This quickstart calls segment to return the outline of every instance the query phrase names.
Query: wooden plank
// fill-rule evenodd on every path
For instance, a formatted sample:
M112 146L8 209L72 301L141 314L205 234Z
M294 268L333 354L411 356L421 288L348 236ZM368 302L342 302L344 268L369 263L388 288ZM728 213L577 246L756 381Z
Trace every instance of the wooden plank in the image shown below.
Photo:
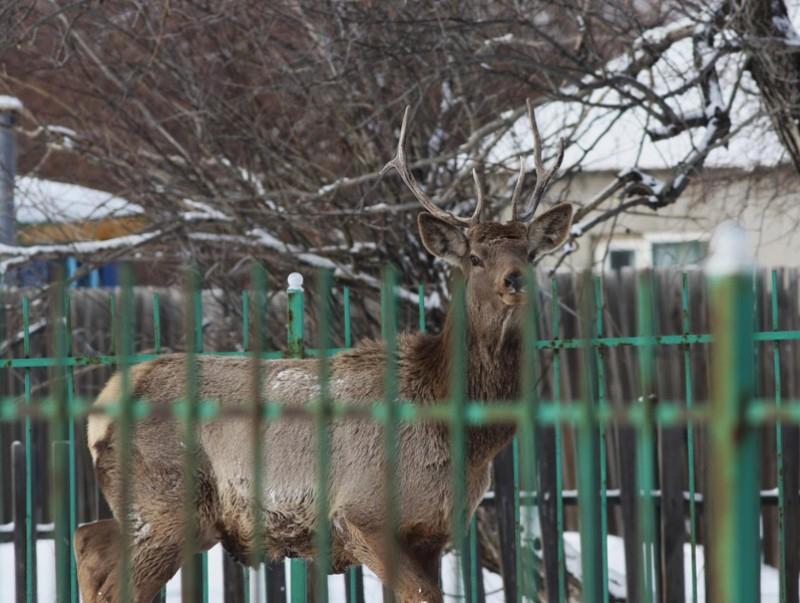
M22 442L16 441L11 445L12 465L13 517L14 526L15 590L17 603L25 603L28 597L26 576L27 564L26 513L26 475L25 471L26 463L24 447Z
M504 596L506 603L517 603L518 583L516 573L516 552L515 524L517 520L515 516L514 496L513 454L512 445L508 445L500 452L493 462L495 504L500 544L502 573L504 588Z
M798 580L800 580L800 532L798 528L798 517L800 513L800 497L797 493L800 489L800 429L797 425L787 426L782 426L783 452L786 471L784 477L785 498L784 535L786 551L787 602L796 603L800 600L800 594L798 590Z
M270 603L282 603L286 601L286 580L285 567L282 559L277 561L270 561L266 563L266 570L265 575L266 583L267 601Z
M665 603L683 603L685 595L684 569L685 516L684 511L683 488L685 481L685 467L683 451L685 447L684 428L680 427L662 428L659 449L659 465L662 496L660 509L661 525L660 569L662 590L661 600Z
M245 599L244 582L244 567L238 563L229 555L227 551L223 551L223 599L224 603L244 603Z
M563 536L558 532L556 501L556 464L559 460L556 451L554 427L548 427L539 429L537 460L539 480L539 498L538 507L541 527L542 549L544 564L545 589L547 594L547 602L558 603L558 540Z

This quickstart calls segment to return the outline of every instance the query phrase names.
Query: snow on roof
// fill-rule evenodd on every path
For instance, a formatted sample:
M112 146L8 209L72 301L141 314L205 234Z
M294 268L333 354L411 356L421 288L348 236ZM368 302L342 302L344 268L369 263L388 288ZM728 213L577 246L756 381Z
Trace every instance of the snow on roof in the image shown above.
M536 115L545 145L553 145L545 153L552 152L559 137L567 138L568 143L562 167L566 170L579 164L584 171L616 171L636 167L647 170L671 169L702 144L707 129L701 127L691 129L671 138L653 141L645 130L658 128L662 124L640 107L620 110L631 101L616 89L600 88L580 100L557 100L536 107ZM717 66L724 106L733 98L730 111L732 135L727 148L720 146L710 152L705 163L706 167L751 169L778 165L789 160L761 105L757 87L747 72L742 73L745 57L738 53L720 57ZM705 110L702 94L698 84L682 90L687 81L696 75L691 35L673 43L651 68L640 71L636 79L662 96L677 115L685 118ZM532 167L532 141L528 119L524 114L488 155L490 161L516 169L521 154ZM683 20L649 31L643 37L650 41L692 23ZM619 72L630 63L630 56L622 55L605 64L605 72ZM565 96L577 96L577 88L563 89ZM797 15L797 3L789 8Z
M15 201L17 221L21 223L61 223L127 216L141 213L141 208L125 199L106 192L78 185L46 180L28 176L17 176L15 184Z
M22 111L23 107L22 102L18 98L10 96L4 95L0 95L0 111Z

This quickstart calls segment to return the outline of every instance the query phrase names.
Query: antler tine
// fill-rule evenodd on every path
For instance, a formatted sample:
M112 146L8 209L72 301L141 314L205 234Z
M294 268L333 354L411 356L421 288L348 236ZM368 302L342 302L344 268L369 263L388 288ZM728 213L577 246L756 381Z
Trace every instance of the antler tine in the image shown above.
M476 195L476 207L469 221L471 226L480 223L484 209L485 203L485 199L483 193L483 187L477 170L473 168L472 171Z
M516 219L518 207L519 199L522 189L525 177L525 165L524 158L520 157L520 168L518 176L512 196L511 202L512 214L512 220Z
M558 152L555 161L549 170L545 168L542 156L542 141L531 99L526 99L527 109L534 145L533 152L536 175L536 183L528 203L530 209L523 215L515 218L520 221L527 222L532 219L544 195L549 187L563 160L566 143L564 138L560 138Z
M405 147L405 141L410 111L410 106L406 106L401 127L396 156L383 167L380 174L384 174L393 167L398 173L405 184L420 203L430 214L446 222L456 226L467 227L472 225L472 221L458 217L436 205L421 188L408 168Z

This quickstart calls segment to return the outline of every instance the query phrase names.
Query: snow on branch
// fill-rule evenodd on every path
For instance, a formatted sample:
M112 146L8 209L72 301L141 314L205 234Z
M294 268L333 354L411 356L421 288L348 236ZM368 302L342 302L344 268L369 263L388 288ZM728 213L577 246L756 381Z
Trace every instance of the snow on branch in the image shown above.
M299 246L286 243L262 228L256 228L243 235L234 235L204 232L196 232L188 234L191 240L215 244L229 244L268 249L290 256L306 266L317 269L327 269L332 270L335 278L364 285L375 290L380 290L382 286L381 279L340 264L328 258L306 250ZM396 293L401 300L414 304L418 303L418 292L397 287ZM425 307L429 309L442 309L442 301L438 293L434 292L425 297Z

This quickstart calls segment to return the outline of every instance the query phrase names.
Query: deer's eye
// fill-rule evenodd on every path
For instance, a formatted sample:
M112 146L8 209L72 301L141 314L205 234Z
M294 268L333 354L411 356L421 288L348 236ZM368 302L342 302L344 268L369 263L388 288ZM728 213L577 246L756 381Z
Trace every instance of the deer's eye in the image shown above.
M475 255L471 255L470 257L470 261L473 267L474 266L483 266L483 262L479 257Z

